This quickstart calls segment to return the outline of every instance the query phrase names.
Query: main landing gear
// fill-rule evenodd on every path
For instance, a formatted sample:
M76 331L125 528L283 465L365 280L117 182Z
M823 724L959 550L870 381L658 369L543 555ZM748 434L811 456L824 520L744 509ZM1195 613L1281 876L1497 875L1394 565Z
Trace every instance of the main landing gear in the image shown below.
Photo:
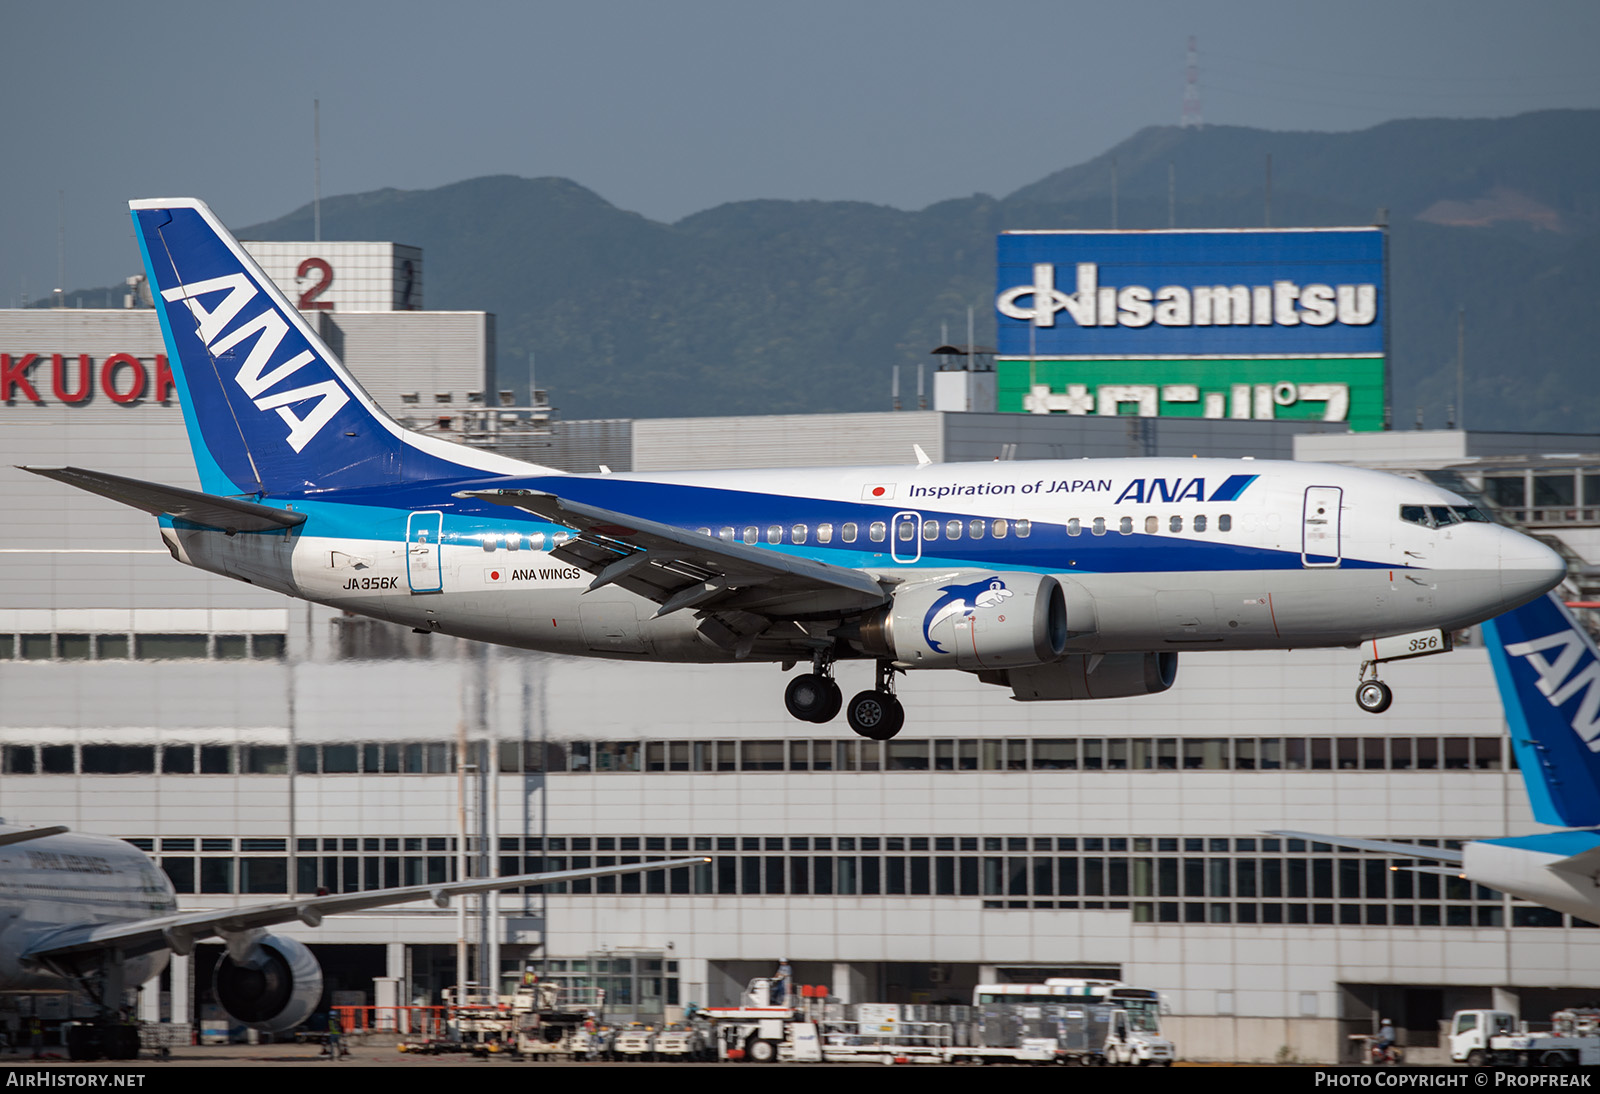
M785 703L789 713L797 719L819 724L832 721L844 706L848 723L855 733L872 740L887 740L895 736L904 725L905 716L903 707L893 692L894 667L887 661L879 661L877 667L877 688L856 694L845 707L840 689L832 676L832 660L820 652L813 658L813 671L796 677L789 684L785 693Z

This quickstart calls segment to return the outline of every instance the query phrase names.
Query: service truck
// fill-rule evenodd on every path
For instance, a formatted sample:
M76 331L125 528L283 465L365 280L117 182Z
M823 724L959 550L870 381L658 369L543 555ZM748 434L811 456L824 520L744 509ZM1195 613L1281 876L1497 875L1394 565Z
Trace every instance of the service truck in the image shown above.
M1474 1066L1516 1066L1567 1067L1579 1065L1600 1065L1600 1010L1592 1008L1575 1008L1553 1013L1551 1031L1533 1032L1518 1024L1515 1016L1508 1012L1495 1010L1468 1010L1455 1012L1451 1024L1450 1043L1452 1060Z

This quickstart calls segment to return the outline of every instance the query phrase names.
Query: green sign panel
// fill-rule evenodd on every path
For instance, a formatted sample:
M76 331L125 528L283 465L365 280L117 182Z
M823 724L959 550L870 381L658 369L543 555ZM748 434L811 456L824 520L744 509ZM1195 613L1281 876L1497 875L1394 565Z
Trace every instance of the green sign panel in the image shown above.
M1112 359L1034 360L1002 359L997 362L997 410L1004 412L1107 416L1144 416L1271 420L1317 420L1347 422L1354 431L1374 431L1383 429L1385 359L1376 357L1326 358L1249 358L1229 359Z

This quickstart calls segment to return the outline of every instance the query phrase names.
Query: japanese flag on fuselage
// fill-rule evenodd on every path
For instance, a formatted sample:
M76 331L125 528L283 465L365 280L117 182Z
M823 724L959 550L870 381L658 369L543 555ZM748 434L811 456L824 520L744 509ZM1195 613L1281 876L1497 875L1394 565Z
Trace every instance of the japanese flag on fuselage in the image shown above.
M884 501L893 500L895 493L895 484L891 483L865 484L861 496L863 501Z

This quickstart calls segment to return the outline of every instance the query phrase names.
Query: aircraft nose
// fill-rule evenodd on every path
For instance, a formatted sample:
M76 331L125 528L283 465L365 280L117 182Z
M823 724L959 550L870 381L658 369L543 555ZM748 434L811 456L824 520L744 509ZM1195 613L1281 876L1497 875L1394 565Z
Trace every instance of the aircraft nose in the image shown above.
M1500 547L1500 579L1503 611L1508 611L1541 595L1561 582L1567 575L1566 562L1557 552L1532 537L1507 530Z

